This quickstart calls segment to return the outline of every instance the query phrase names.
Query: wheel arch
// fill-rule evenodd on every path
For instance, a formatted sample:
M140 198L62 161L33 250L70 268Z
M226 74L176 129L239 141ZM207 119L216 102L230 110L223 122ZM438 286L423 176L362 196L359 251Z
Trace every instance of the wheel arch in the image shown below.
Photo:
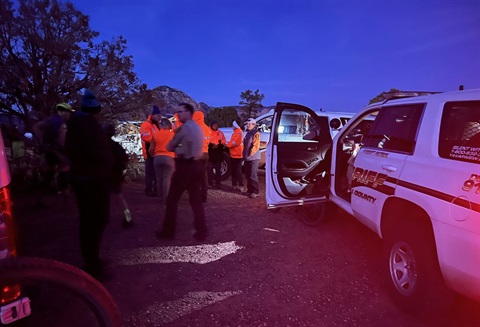
M380 228L381 236L384 240L389 234L395 232L395 227L404 224L409 224L417 226L425 232L425 236L429 238L433 243L436 254L436 245L431 218L425 210L416 204L404 199L396 197L393 197L388 199L385 203L382 211Z

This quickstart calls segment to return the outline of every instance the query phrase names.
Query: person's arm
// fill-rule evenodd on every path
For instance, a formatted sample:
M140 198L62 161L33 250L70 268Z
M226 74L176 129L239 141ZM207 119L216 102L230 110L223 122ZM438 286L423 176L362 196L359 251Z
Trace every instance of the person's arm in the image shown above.
M242 141L240 138L240 134L234 132L232 135L230 140L227 145L229 147L235 147L240 145Z
M185 126L182 125L181 127L177 128L173 137L166 147L168 151L173 152L174 152L176 148L180 145L183 138L183 135Z
M152 131L153 127L151 123L149 122L142 123L139 133L140 131L141 140L145 142L149 143L152 141L153 135Z
M252 156L259 150L260 146L260 133L258 132L256 132L253 137L252 144L252 148L250 154L250 156Z
M224 132L219 130L220 133L221 143L223 146L227 146L226 138L224 133L222 133Z

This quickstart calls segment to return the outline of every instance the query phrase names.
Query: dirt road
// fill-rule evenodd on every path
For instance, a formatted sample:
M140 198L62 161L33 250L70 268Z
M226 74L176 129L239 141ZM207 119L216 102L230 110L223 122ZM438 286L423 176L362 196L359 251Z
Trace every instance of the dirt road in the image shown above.
M120 228L121 212L118 201L112 199L112 216L102 246L102 255L110 260L109 270L114 276L104 284L110 291L121 309L126 326L408 326L478 326L480 319L479 305L463 298L457 299L451 314L438 320L419 320L402 312L392 304L383 287L379 264L382 242L369 230L339 210L332 213L327 221L315 228L305 226L298 219L294 208L283 209L276 213L267 210L263 197L252 199L228 190L210 190L208 202L205 207L211 234L207 242L200 244L193 239L192 217L187 195L181 200L176 239L172 241L159 241L153 236L163 217L163 209L158 199L144 196L142 183L138 181L125 184L125 194L130 204L135 224L130 230ZM16 213L19 219L23 254L53 258L78 266L82 265L78 247L77 230L78 219L73 195L66 199L56 195L47 196L41 201L47 206L39 207L34 197L23 194L16 197ZM261 185L264 185L264 176L260 175Z

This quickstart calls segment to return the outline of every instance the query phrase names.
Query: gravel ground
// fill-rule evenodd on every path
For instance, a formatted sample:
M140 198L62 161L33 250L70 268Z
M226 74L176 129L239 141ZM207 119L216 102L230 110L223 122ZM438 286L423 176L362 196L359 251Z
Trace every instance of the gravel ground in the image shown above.
M224 190L209 190L209 199L205 207L210 233L208 241L200 244L193 239L192 215L186 195L180 202L176 239L172 241L160 241L153 237L162 220L163 208L158 199L144 196L142 181L125 183L124 193L130 205L135 225L130 229L122 229L120 201L112 198L112 216L102 244L102 255L110 261L109 270L114 277L104 284L116 300L122 312L126 326L383 326L480 326L480 305L461 297L457 299L450 314L429 320L415 318L401 311L391 303L383 288L379 265L382 243L378 237L351 217L339 210L330 211L329 219L317 227L307 227L298 220L296 208L286 208L277 212L267 211L262 188L260 198L252 199L229 190L229 184L224 183ZM23 254L57 259L78 266L82 264L78 248L77 229L78 219L73 195L65 199L57 195L46 196L42 200L43 206L38 206L37 199L27 193L15 196L15 212L20 222L20 236ZM260 184L264 186L264 175L260 172Z

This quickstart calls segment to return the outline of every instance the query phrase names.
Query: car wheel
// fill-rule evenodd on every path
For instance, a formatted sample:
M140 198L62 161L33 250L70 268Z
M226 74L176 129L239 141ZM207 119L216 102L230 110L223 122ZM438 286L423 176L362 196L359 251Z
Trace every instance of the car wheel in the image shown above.
M226 180L230 177L231 173L231 164L230 157L228 153L224 153L223 156L223 160L221 164L221 181L225 181Z
M222 182L225 181L230 178L232 167L230 163L230 156L227 152L223 153L223 158L222 163L220 167L221 176L221 180ZM210 174L211 173L213 177L215 174L215 170L213 167L209 173Z
M431 315L445 309L451 304L452 292L447 289L443 281L438 262L434 244L433 237L428 237L428 232L416 225L412 224L407 224L389 233L385 240L385 246L383 258L383 266L386 271L384 274L386 279L386 287L393 301L401 308L411 313L425 315Z
M327 202L322 202L324 203L319 203L303 205L299 207L300 211L300 218L302 222L308 226L312 226L312 227L317 225L321 222L326 219L327 215Z

